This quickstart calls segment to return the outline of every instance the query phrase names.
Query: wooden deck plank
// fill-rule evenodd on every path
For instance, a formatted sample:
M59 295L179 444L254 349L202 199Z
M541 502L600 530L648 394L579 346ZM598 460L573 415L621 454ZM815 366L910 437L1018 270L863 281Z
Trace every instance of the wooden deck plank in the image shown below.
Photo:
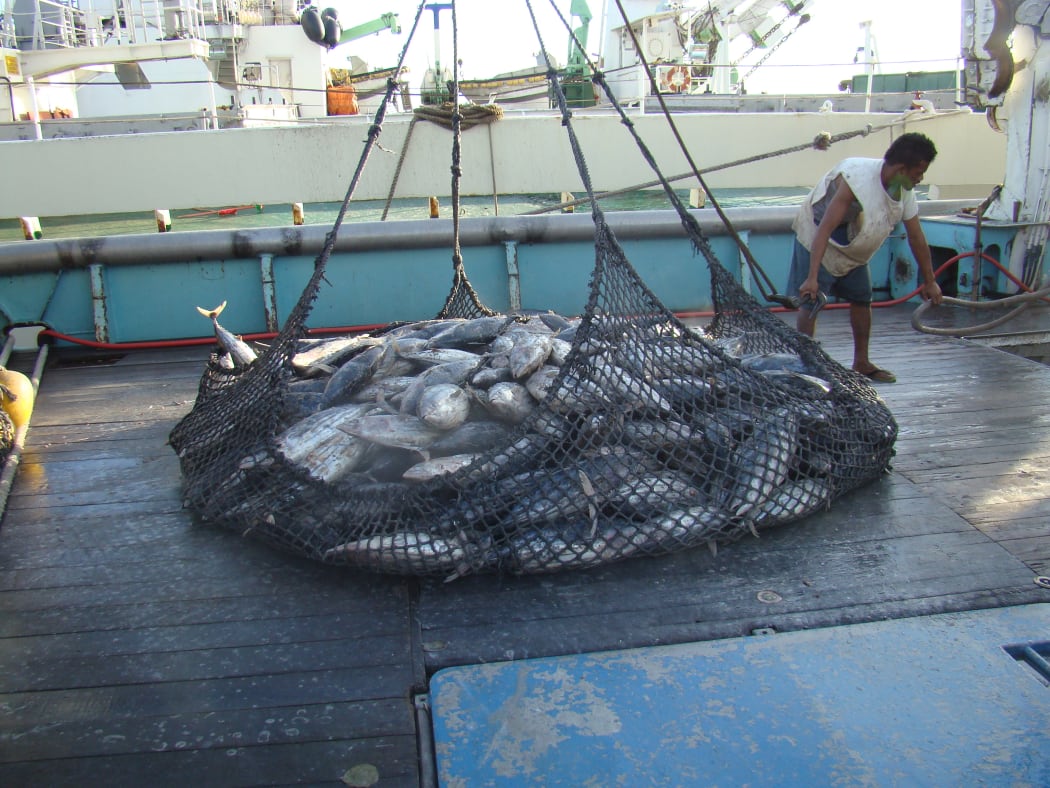
M224 746L159 753L147 752L117 756L100 756L0 765L0 781L7 785L81 786L88 774L94 784L169 786L183 788L188 784L233 786L299 784L345 786L342 778L351 768L378 764L381 781L374 783L381 788L419 785L414 736L385 736L361 739L253 746L242 744L239 737L232 737Z
M182 508L178 460L165 441L176 420L191 407L205 359L199 351L172 363L130 355L107 367L60 365L46 374L21 468L0 532L0 720L0 780L9 785L82 783L84 775L113 784L289 784L302 781L337 784L345 771L360 762L377 765L384 785L418 785L416 725L410 692L425 682L411 612L411 580L355 575L301 559L231 533L200 526Z
M876 313L871 357L897 373L900 383L878 388L901 426L892 472L802 522L722 546L714 556L706 548L574 572L532 577L469 576L452 583L373 575L315 564L229 532L198 524L181 507L179 462L165 442L173 425L192 405L207 349L126 354L108 365L60 364L46 373L23 461L0 533L0 780L5 784L82 784L84 773L98 781L123 783L336 784L347 769L366 762L378 766L382 785L420 784L412 695L434 669L455 664L737 636L767 626L779 631L1042 601L1050 594L1031 581L1050 568L1050 489L1043 479L1050 467L1050 414L1042 414L1050 368L963 340L916 334L904 307ZM830 310L821 316L819 338L832 356L849 363L851 351L846 313Z

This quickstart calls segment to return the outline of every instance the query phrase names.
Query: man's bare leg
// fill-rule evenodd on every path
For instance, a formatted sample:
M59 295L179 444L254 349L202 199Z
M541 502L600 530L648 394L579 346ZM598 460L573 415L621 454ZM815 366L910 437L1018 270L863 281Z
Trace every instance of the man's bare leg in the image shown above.
M872 312L870 304L864 304L850 303L850 320L854 345L854 357L852 367L855 371L867 374L875 368L869 358L869 348L872 319Z

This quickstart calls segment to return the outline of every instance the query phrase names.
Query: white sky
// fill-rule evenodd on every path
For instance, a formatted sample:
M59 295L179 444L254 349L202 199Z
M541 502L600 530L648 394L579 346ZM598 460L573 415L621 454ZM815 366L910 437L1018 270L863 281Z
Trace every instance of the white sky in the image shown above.
M748 93L835 92L839 81L864 72L863 62L853 64L854 55L865 42L860 22L870 19L882 73L950 70L958 65L962 0L809 0L807 7L812 19L790 38L746 82ZM461 78L480 78L533 65L540 48L524 0L456 0ZM406 41L419 0L336 0L333 4L345 29L366 22L385 12L398 12L402 33L396 36L385 32L349 43L331 53L330 65L337 67L351 54L363 58L373 69L394 65ZM407 57L413 89L434 59L435 41L432 11L425 9ZM568 36L547 0L531 0L548 50L563 64L568 52ZM596 54L601 42L602 0L588 0L593 16L587 49ZM451 12L440 12L442 65L452 66ZM570 0L556 0L557 7L567 16ZM620 22L616 4L610 0L610 13ZM328 7L324 0L314 0L320 8Z

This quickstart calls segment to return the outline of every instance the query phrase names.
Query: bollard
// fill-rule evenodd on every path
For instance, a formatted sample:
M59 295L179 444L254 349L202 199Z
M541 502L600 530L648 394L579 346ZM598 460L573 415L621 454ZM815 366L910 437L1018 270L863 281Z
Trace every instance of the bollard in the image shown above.
M305 223L305 216L303 204L304 203L298 202L292 204L292 210L293 224L297 226L304 225ZM260 210L261 212L261 205Z
M439 203L438 198L433 196L429 198L429 215L431 219L439 218Z
M692 208L703 208L706 203L706 194L701 188L691 188L689 194L689 206Z
M573 202L575 198L570 192L562 191L560 194L560 203L568 203ZM562 213L574 213L574 205L566 205L562 207Z
M170 211L166 209L155 209L154 214L158 232L162 233L171 231L171 222Z
M20 217L20 222L25 240L33 240L42 238L42 232L38 217Z

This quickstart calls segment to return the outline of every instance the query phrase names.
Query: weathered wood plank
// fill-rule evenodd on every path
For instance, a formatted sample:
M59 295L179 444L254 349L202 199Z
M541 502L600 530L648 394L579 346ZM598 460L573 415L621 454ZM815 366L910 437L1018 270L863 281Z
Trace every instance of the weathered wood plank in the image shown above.
M375 700L333 702L324 704L238 709L165 715L111 716L100 718L68 719L50 724L45 723L21 734L14 753L8 748L0 749L0 762L9 761L13 753L21 761L47 760L58 749L68 758L76 758L173 751L224 749L235 743L242 746L275 746L308 742L411 735L414 729L410 705L406 698L384 698Z
M353 767L370 764L376 767L382 780L374 784L380 788L418 786L415 736L394 736L285 745L248 745L232 735L228 747L197 750L67 759L0 765L0 781L8 785L82 786L86 775L99 784L168 786L183 788L188 784L211 785L285 785L300 784L346 786L342 776Z

